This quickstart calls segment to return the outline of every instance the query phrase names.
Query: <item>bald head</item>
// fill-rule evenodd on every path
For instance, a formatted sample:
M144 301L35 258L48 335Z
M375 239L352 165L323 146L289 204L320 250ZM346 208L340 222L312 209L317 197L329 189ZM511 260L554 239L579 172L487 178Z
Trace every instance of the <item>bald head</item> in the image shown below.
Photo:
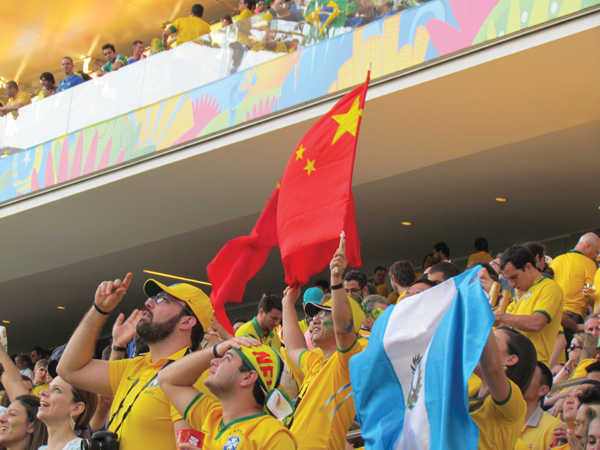
M575 247L575 250L579 251L587 257L594 261L600 252L600 238L594 233L590 232L583 235Z

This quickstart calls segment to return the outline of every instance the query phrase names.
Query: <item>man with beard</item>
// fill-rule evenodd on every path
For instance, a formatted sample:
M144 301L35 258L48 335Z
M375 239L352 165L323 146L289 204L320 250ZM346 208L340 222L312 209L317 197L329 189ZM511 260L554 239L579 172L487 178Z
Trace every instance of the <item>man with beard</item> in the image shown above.
M137 358L114 361L93 360L95 342L110 312L117 307L131 283L132 274L128 273L124 280L106 281L100 284L96 292L93 304L71 337L58 366L58 373L70 383L78 387L106 396L114 396L107 430L118 433L121 450L130 450L136 448L176 449L175 434L177 430L189 428L171 404L158 384L157 376L160 370L198 347L205 331L211 325L212 309L208 297L199 289L188 284L178 284L166 286L154 280L148 280L143 287L148 298L135 331L148 345L151 352ZM113 342L113 349L123 352L127 342Z

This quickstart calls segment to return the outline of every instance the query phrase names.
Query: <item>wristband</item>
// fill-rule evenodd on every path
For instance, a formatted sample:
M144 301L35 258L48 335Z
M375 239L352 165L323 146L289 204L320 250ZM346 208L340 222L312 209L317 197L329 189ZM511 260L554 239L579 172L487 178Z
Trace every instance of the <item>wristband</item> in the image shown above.
M217 348L219 344L216 344L213 348L213 353L216 359L217 358L221 358L222 357L218 354L217 349Z
M563 368L566 372L566 373L570 374L570 370L568 369L566 365L564 365Z
M93 303L93 306L98 313L102 315L109 315L109 312L106 312L102 310L96 305L95 300Z
M112 350L119 352L126 352L127 348L125 347L121 347L113 344L112 347L111 345Z
M333 285L332 285L330 289L333 290L337 290L343 288L343 283L339 283L341 284Z

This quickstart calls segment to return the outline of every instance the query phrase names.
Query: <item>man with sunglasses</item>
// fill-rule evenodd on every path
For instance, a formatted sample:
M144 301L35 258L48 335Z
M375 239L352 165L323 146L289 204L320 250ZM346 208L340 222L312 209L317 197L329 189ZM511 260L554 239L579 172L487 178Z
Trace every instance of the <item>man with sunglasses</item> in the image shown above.
M345 449L345 437L355 415L354 403L351 397L349 366L349 359L363 348L357 344L357 331L366 319L360 305L343 290L342 276L347 264L345 249L345 241L343 237L339 248L330 264L331 274L331 299L322 304L306 303L305 308L306 315L313 318L311 324L312 342L319 348L314 351L307 350L305 339L299 326L295 303L301 293L299 287L291 287L287 289L283 301L283 330L286 349L290 359L305 376L295 401L296 408L290 430L298 438L298 449Z
M97 288L93 304L71 337L58 366L58 373L70 383L78 387L109 397L114 397L109 418L108 430L119 434L120 450L128 450L139 448L176 449L175 433L179 429L189 428L171 404L158 384L158 371L197 348L211 322L212 310L209 299L201 290L188 284L178 284L167 286L150 279L144 284L144 293L148 296L143 309L137 316L140 321L128 320L129 340L137 333L149 347L150 352L140 357L109 362L93 359L95 343L110 312L118 306L131 283L132 274L128 273L124 280L105 281ZM123 352L128 342L113 342L113 350Z

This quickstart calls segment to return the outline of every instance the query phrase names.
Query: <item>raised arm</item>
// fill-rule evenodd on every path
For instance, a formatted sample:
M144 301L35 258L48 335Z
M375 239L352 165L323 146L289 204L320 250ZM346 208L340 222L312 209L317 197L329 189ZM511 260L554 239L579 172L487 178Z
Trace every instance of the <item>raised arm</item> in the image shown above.
M206 348L200 351L194 352L180 359L161 370L158 375L158 381L160 386L179 413L183 415L190 402L198 395L199 391L193 386L200 377L204 371L210 367L211 361L217 357L222 358L228 350L233 347L240 349L241 345L248 346L261 345L258 341L245 337L237 337L221 343L214 347Z
M300 295L300 288L296 287L290 287L286 289L282 302L283 308L282 314L283 336L286 350L291 360L298 366L301 353L307 349L306 341L298 323L298 316L295 308L295 304Z
M121 301L131 282L132 274L128 273L124 280L106 281L99 285L95 294L94 305L86 314L73 334L69 341L57 368L58 374L68 382L81 388L107 396L113 396L110 384L109 371L109 365L107 361L93 359L95 343L100 332L107 319L108 315Z
M333 289L333 287L341 285L343 279L342 277L347 265L345 238L342 234L339 248L336 252L330 264L331 273L332 299L332 315L337 345L338 349L343 351L348 349L356 342L357 336L355 331L352 310L349 299L344 289Z
M30 394L24 386L21 374L19 370L4 349L4 347L0 344L0 363L4 369L1 378L2 383L10 401L12 402L17 396Z
M509 397L511 389L510 384L505 372L501 359L495 335L492 331L484 348L480 361L483 376L493 398L498 403L502 403Z

